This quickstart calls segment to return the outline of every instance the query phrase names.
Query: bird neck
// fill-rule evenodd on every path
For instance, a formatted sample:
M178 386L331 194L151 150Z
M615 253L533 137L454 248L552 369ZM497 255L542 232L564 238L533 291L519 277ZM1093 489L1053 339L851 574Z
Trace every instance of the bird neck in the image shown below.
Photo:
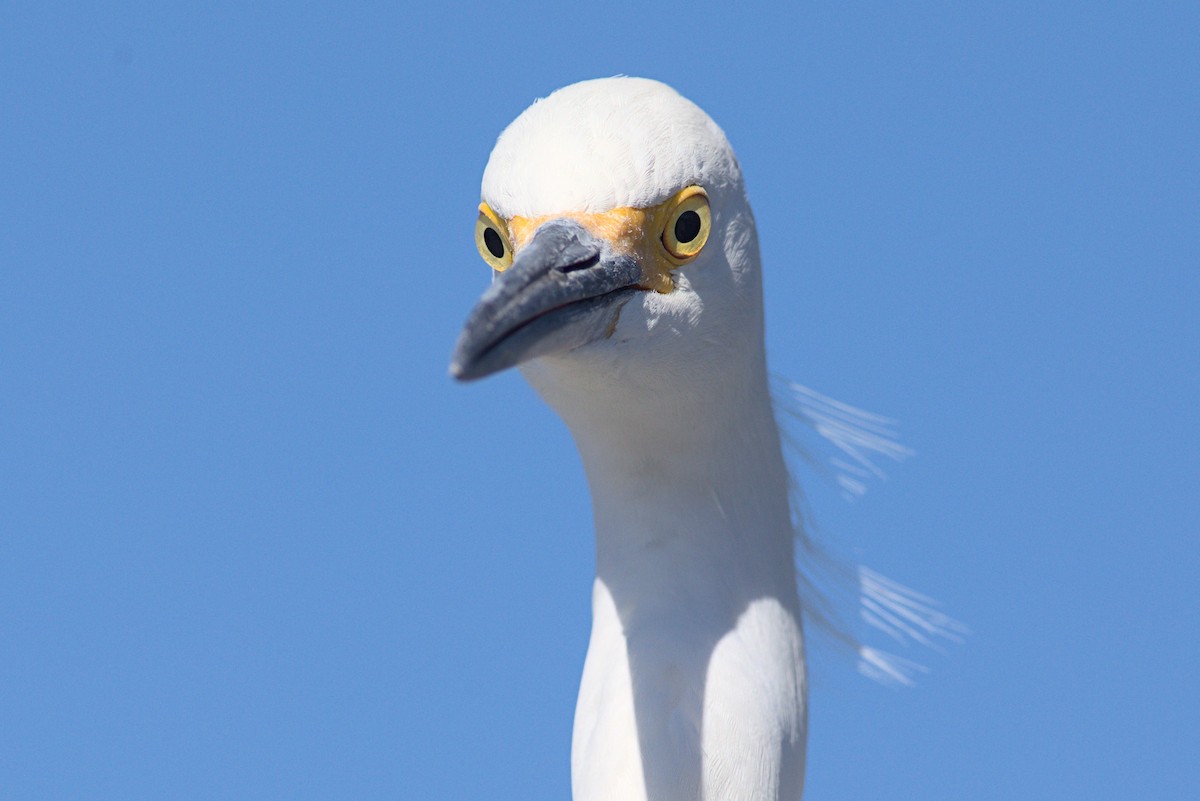
M677 376L673 386L686 391L628 393L598 386L587 402L554 404L571 429L581 454L593 497L597 571L593 597L593 627L576 714L572 767L575 801L595 799L696 799L713 781L715 766L744 764L747 746L782 756L759 762L768 775L756 787L799 786L803 758L803 661L786 472L761 358L728 368L736 373L692 387ZM752 701L741 698L749 686L743 678L713 682L713 675L727 675L729 663L756 665ZM750 727L754 734L722 738L711 721L724 715L740 721L720 728ZM721 645L732 633L736 646ZM753 798L775 798L766 792Z
M739 583L758 586L770 576L794 588L793 544L788 477L768 388L764 358L760 355L725 365L720 376L670 376L669 388L651 386L639 391L609 386L591 388L584 403L556 405L573 434L584 465L592 495L596 533L597 575L628 588L642 606L653 598L678 601L663 591L669 587L688 588L707 597Z
M729 398L727 403L705 404L710 412L717 406L724 414L708 416L703 422L682 415L660 416L653 426L612 430L601 436L576 436L592 495L595 522L597 576L647 614L665 605L688 606L728 594L757 591L770 579L794 588L793 542L788 495L789 482L781 453L778 431L764 392L764 398Z

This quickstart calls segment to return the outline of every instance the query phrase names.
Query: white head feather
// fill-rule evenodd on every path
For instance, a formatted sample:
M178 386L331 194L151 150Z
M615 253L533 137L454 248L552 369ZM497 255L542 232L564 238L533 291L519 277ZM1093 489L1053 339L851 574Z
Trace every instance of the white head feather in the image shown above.
M659 203L684 186L700 184L711 192L742 183L740 170L726 136L704 111L663 83L642 78L620 77L584 81L561 89L531 105L507 127L498 139L482 178L482 198L502 217L535 217L567 211L600 212L619 207L644 207Z

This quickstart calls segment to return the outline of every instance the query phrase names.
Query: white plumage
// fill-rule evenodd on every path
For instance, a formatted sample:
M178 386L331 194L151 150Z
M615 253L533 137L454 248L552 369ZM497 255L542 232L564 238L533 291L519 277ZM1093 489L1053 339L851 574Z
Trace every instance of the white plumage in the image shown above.
M575 801L795 801L801 794L805 763L806 683L789 482L770 393L763 340L763 308L757 235L737 162L723 133L703 111L660 82L614 77L569 86L528 108L502 133L485 170L481 197L499 223L480 250L515 249L516 259L485 295L466 327L451 369L460 378L475 378L515 364L568 425L582 456L594 504L597 571L593 593L593 627L576 710L572 750L572 788ZM615 209L660 209L686 187L701 187L707 195L712 224L699 255L671 265L668 292L645 288L658 252L680 228L613 233L588 215L628 215ZM664 217L633 215L645 229Z

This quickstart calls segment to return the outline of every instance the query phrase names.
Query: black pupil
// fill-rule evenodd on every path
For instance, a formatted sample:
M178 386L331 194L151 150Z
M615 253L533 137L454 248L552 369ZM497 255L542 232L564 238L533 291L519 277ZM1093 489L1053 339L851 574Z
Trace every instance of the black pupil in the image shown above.
M484 243L490 253L497 259L502 258L504 254L504 245L502 239L494 229L489 227L484 230Z
M677 219L674 228L674 232L676 240L681 243L688 243L694 240L700 232L702 223L699 215L695 211L689 210L682 213Z

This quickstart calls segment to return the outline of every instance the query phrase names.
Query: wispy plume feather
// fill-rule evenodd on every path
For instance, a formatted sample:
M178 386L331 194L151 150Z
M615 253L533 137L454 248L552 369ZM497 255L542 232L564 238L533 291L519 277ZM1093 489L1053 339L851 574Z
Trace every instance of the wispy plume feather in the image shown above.
M838 644L856 653L860 673L884 684L912 686L917 675L928 671L920 663L866 644L854 631L846 610L857 607L859 620L884 633L900 647L921 646L943 653L942 642L961 642L969 630L964 625L939 609L936 601L865 566L853 566L828 551L811 533L817 529L799 484L793 478L792 489L796 536L799 548L800 594L807 615ZM886 474L878 462L883 459L900 462L915 453L898 441L894 420L840 402L794 382L774 378L773 391L777 412L818 434L817 448L827 453L817 456L817 449L803 443L783 426L783 438L798 458L819 475L833 482L848 501L863 496L871 480L886 481Z
M935 650L943 651L940 640L962 643L967 627L937 608L937 602L864 566L859 566L859 583L862 593L862 616L865 621L887 634L900 644L905 645L910 641Z
M826 461L833 468L835 480L848 499L859 497L867 491L869 479L886 480L886 474L876 461L881 457L899 462L913 455L913 451L900 443L895 429L896 421L835 400L798 383L776 379L776 399L781 412L811 428L833 447L835 451Z

